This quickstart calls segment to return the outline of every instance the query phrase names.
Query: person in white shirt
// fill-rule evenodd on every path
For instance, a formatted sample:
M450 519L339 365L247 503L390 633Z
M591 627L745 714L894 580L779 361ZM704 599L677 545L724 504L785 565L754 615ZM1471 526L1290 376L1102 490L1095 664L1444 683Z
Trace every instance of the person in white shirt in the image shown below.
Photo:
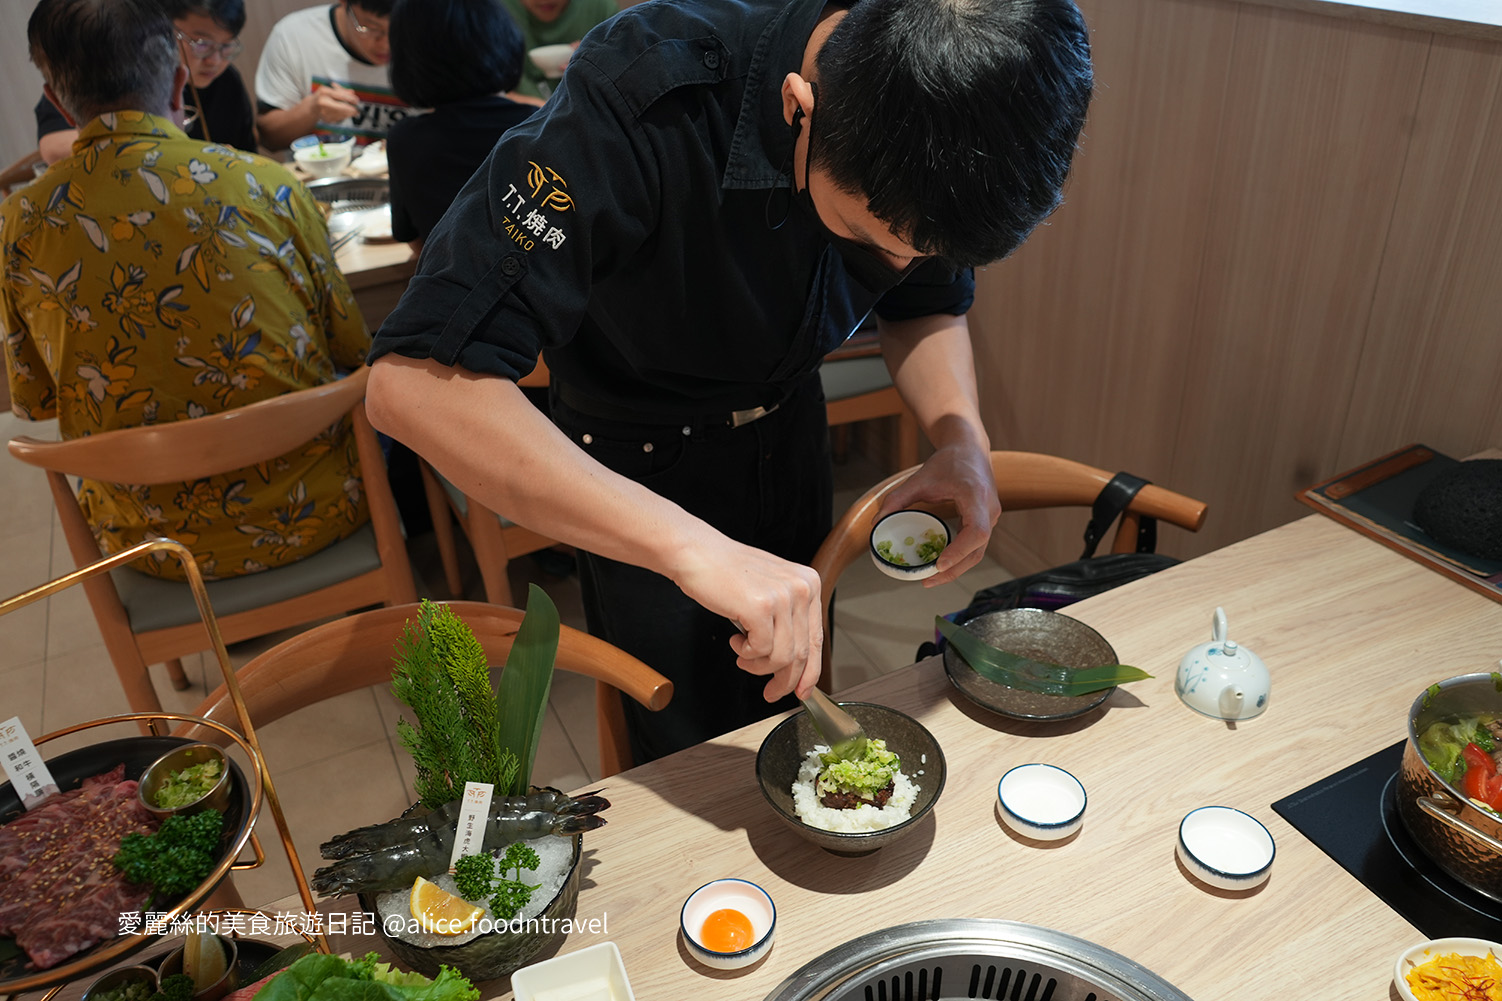
M343 0L334 4L305 9L285 16L274 26L260 58L256 74L257 124L263 146L273 150L286 149L295 138L314 133L356 137L362 144L384 137L391 124L405 116L408 109L392 92L387 71L390 55L388 21L392 0Z

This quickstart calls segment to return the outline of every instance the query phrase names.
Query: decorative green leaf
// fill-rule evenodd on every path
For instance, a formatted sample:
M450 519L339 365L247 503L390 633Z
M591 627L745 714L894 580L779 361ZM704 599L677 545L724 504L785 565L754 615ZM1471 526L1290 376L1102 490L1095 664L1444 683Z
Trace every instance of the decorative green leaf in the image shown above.
M523 795L527 793L547 706L553 669L559 644L560 621L556 606L540 587L531 584L526 612L500 678L498 698L500 717L498 731L500 754L511 753L520 765L510 789L497 790L500 794Z
M1034 660L1001 650L941 616L936 616L936 625L940 632L977 674L998 684L1021 690L1050 695L1077 696L1152 677L1139 668L1117 664L1089 668L1075 669L1052 663Z

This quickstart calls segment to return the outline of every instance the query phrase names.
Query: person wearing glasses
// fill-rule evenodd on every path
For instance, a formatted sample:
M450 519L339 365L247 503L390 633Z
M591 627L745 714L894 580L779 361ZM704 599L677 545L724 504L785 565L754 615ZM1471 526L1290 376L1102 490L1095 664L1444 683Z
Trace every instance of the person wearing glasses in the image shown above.
M263 144L270 150L283 150L299 137L315 133L343 138L353 135L361 145L384 138L391 125L409 111L390 86L388 67L390 59L389 19L392 0L342 0L338 3L295 11L279 20L270 33L258 64L255 82L258 127Z
M546 105L503 136L428 238L405 294L375 336L367 401L369 419L483 504L576 549L588 629L671 678L675 695L660 714L624 702L635 761L648 761L790 707L818 680L824 631L819 576L808 566L833 521L832 470L819 362L874 312L890 376L935 448L922 467L888 496L884 508L953 501L961 524L928 584L948 583L981 560L999 512L966 317L974 296L974 268L1005 258L1059 205L1093 88L1087 27L1073 0L700 0L631 5L586 35ZM551 372L551 422L528 403L517 384L541 352Z
M258 147L254 115L247 89L232 61L244 48L238 37L247 19L243 0L162 0L163 9L173 22L180 55L191 76L184 93L189 119L184 130L190 138L205 139L253 153ZM70 154L77 134L57 108L44 95L35 108L41 158L50 164Z

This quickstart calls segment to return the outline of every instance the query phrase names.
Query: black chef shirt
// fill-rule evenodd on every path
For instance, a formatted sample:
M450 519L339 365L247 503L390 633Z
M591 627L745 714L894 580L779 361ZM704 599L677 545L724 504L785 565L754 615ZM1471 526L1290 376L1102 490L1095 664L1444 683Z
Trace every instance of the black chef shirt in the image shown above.
M768 404L812 371L873 309L888 320L967 311L973 298L973 275L926 261L900 285L879 296L854 283L810 217L788 203L792 133L782 117L780 87L787 72L796 71L825 0L662 0L629 8L591 32L578 48L559 87L543 111L505 135L429 237L408 290L376 335L370 358L392 352L514 379L530 371L541 348L555 379L609 411L689 418Z

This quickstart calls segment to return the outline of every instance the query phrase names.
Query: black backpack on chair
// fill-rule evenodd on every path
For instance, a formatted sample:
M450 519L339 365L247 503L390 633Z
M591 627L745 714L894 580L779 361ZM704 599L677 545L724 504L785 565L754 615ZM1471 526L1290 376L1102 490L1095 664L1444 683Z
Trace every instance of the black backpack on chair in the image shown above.
M1157 519L1141 517L1135 552L1094 555L1101 539L1148 480L1121 471L1101 490L1092 507L1092 515L1084 534L1085 549L1078 560L978 590L967 608L944 617L960 624L986 612L1019 608L1038 608L1052 611L1177 564L1177 559L1156 553ZM941 652L943 648L942 636L925 643L918 649L918 660Z

